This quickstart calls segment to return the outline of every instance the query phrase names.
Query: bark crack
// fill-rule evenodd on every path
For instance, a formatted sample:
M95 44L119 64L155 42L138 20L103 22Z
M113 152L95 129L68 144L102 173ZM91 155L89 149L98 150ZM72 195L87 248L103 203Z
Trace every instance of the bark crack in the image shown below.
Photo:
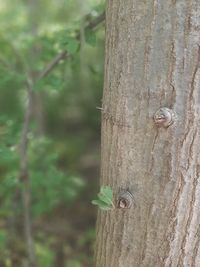
M197 62L192 76L191 85L191 90L189 96L189 100L192 102L190 103L194 102L192 101L195 88L194 83L195 85L195 78L197 73L200 66L200 45L198 45L197 60Z
M151 158L150 162L149 173L151 173L153 169L154 161L154 150L156 143L157 138L158 140L159 131L160 130L156 129L156 133L155 133L151 149Z

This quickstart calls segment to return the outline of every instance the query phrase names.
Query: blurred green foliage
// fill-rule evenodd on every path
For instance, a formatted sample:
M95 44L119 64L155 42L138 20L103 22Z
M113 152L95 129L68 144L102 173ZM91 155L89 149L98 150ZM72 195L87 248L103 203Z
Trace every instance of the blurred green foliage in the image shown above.
M29 175L31 190L31 213L38 267L75 267L92 266L92 257L94 233L95 209L89 204L97 187L99 156L100 124L100 112L95 108L101 106L104 44L104 29L101 25L94 30L84 30L84 26L94 19L104 11L104 0L56 0L31 1L17 0L0 1L0 175L0 204L0 267L27 267L26 243L24 245L23 206L20 192L24 185L19 178L20 172L20 143L27 104L27 82L30 76L34 82L33 92L34 96L33 109L28 137L28 146L27 150ZM69 57L61 60L46 77L37 80L40 74L57 55L64 50L68 50ZM82 34L80 39L75 38L80 31Z

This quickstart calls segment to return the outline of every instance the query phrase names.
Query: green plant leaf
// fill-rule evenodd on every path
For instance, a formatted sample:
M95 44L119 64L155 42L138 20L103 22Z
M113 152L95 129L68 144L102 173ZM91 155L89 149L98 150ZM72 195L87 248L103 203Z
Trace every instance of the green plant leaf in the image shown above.
M93 199L92 204L95 205L99 206L100 209L105 210L110 210L111 206L110 208L110 205L109 205L103 201L101 200L94 200Z
M96 47L96 33L95 32L90 30L86 30L85 35L85 39L88 44L94 47L95 45Z
M112 189L108 186L102 186L100 189L100 191L97 196L98 196L98 199L97 200L93 200L92 203L93 204L99 206L100 209L104 210L108 210L113 208L114 207L113 200L113 194Z
M112 189L108 186L103 186L105 187L101 187L100 192L98 195L99 199L103 201L109 205L112 205L113 194Z
M68 53L73 54L77 52L79 47L79 42L76 38L68 37L66 39L66 48L68 52Z

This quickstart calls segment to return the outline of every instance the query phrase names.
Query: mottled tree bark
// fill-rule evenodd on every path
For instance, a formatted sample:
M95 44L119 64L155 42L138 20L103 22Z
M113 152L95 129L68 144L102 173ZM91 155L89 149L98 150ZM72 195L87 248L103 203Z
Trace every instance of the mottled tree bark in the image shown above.
M107 185L112 186L116 203L120 190L128 190L134 195L134 204L128 209L120 209L116 208L110 211L99 211L97 223L97 237L95 259L96 267L128 267L141 266L145 267L166 266L200 266L200 116L200 0L107 0L105 77L102 113L102 144L101 185ZM158 127L153 120L154 113L161 107L168 107L176 113L178 119L168 128Z

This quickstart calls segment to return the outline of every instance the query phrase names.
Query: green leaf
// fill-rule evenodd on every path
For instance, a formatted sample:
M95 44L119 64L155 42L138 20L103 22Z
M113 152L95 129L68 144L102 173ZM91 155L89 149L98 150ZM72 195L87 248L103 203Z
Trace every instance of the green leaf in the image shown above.
M67 37L66 40L66 48L68 52L68 53L73 54L77 52L79 47L79 41L76 39L71 37Z
M99 199L103 201L109 205L112 205L113 194L112 189L108 186L103 186L105 187L101 187L100 192L98 195Z
M99 206L100 209L105 210L109 210L110 209L110 205L109 205L103 201L101 200L94 200L93 199L92 204L95 205Z
M90 30L86 30L85 35L85 39L88 44L94 47L95 45L96 47L96 33L95 32Z
M97 5L96 6L94 9L98 14L103 12L105 9L105 4L103 1L101 2Z
M102 186L100 190L100 191L97 196L98 196L98 199L97 200L93 200L91 204L98 205L100 209L104 210L108 210L112 208L113 206L114 208L113 199L113 194L112 189L108 186Z

